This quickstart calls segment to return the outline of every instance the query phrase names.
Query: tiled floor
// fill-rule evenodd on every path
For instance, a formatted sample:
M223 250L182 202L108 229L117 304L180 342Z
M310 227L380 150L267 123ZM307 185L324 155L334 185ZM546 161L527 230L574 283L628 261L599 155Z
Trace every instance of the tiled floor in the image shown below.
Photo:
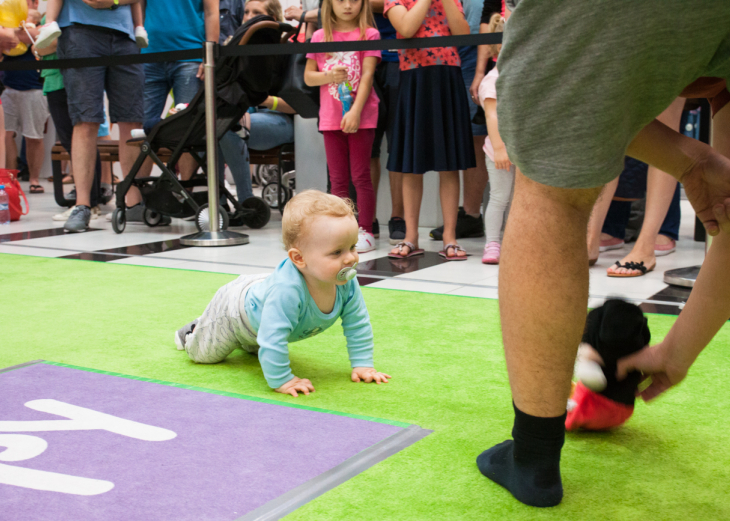
M31 205L30 214L0 230L0 253L72 258L138 265L240 274L270 273L285 256L280 240L281 220L278 211L272 212L271 222L262 230L234 229L250 235L250 245L210 248L180 246L178 239L182 236L196 231L193 223L174 219L171 226L150 228L145 225L128 224L124 233L117 236L104 216L91 222L92 231L81 234L62 233L63 222L52 221L51 216L64 210L55 205L49 182L43 195L27 195ZM445 262L436 254L442 243L428 240L428 229L421 229L421 246L427 250L425 257L392 261L385 256L391 247L387 240L387 225L383 225L384 232L375 251L361 255L361 283L374 287L495 299L498 295L498 267L480 264L483 239L466 239L459 241L471 255L466 262ZM690 290L671 288L662 281L665 270L701 264L704 254L704 244L693 241L694 213L686 200L682 202L683 216L680 241L675 253L658 259L657 268L643 277L624 279L606 277L605 269L628 253L628 248L604 253L590 272L591 306L610 296L620 296L644 303L646 311L676 314ZM113 210L113 206L108 205L102 209L105 215Z

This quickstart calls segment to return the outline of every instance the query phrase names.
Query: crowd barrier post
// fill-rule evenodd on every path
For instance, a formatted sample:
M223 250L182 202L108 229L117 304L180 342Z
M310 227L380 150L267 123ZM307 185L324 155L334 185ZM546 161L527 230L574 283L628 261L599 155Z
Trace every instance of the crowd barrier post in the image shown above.
M217 43L208 41L204 45L205 54L204 68L206 142L208 189L208 204L209 230L181 237L180 244L191 246L222 246L241 245L249 243L248 235L220 229L219 188L217 153L218 148L216 124L215 81L215 58Z

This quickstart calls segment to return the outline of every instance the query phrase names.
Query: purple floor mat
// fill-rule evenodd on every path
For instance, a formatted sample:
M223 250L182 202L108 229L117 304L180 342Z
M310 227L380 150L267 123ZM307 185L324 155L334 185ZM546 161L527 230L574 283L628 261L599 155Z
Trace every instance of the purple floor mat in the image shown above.
M362 451L405 429L401 426L187 389L41 363L0 373L0 518L11 520L176 520L235 520L345 462Z

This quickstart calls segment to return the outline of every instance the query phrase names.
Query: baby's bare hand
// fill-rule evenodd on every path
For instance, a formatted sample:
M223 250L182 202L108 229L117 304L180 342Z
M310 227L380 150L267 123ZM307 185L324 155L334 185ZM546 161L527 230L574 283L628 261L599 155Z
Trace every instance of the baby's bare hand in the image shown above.
M377 384L384 383L388 383L388 379L392 378L390 375L376 371L374 368L362 367L357 367L352 370L351 378L353 382L358 382L363 381L367 383L375 382Z
M311 392L316 392L310 380L306 379L302 379L295 377L290 380L275 390L277 392L284 394L289 394L297 398L299 392L301 392L307 396Z

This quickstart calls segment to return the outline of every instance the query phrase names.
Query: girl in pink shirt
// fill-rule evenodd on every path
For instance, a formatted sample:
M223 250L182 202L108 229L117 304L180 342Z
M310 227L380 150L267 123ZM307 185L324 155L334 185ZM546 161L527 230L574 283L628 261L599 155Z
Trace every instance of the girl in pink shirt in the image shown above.
M303 81L310 86L320 86L320 117L319 130L323 132L332 193L343 198L348 198L350 179L356 188L360 230L356 247L359 254L376 249L372 230L375 214L375 196L370 175L370 158L378 117L378 98L372 87L376 67L381 58L381 51L357 51L355 52L309 53ZM369 0L324 0L322 7L322 28L314 33L311 42L373 40L381 38L375 27ZM345 112L347 102L340 99L341 85L346 83L351 90L352 101L350 109Z

